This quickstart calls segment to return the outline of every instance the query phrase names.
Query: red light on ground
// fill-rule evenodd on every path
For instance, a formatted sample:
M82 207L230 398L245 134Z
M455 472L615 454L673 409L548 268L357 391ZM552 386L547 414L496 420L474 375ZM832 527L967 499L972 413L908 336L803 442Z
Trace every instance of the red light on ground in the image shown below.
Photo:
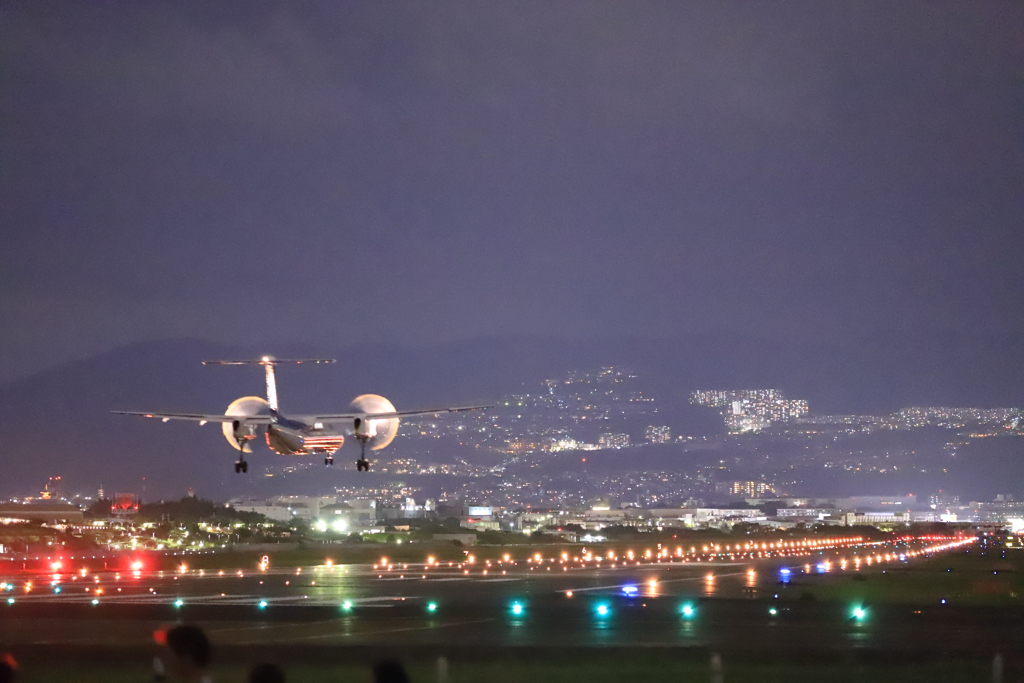
M144 564L140 561L134 561L131 565L131 569L134 571L138 571L142 570Z
M51 567L52 571L56 572L62 568L62 563L59 561L55 561L51 563Z
M166 646L167 642L167 633L166 629L158 629L153 632L153 639L155 643L162 646Z
M581 458L581 462L586 462L586 458Z

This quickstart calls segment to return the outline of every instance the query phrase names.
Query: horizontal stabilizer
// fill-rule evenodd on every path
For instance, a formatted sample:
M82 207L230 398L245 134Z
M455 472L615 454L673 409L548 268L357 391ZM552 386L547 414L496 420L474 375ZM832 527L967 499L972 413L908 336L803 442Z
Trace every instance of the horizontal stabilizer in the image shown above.
M203 361L203 365L264 365L291 364L301 364L305 363L316 364L327 364L336 363L335 359L278 359L270 357L265 357L261 359L251 360L215 360Z

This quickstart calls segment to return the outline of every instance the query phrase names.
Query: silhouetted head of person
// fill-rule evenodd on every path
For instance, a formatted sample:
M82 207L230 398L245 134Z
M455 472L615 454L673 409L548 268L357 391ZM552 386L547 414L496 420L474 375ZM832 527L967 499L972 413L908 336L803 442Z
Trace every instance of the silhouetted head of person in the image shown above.
M374 683L410 683L409 678L404 668L398 661L392 660L383 660L374 664L373 669Z
M0 651L0 683L14 683L18 667L15 658L9 653Z
M179 625L167 631L165 636L166 648L168 655L166 664L169 672L174 678L185 681L197 680L203 677L211 661L212 655L212 647L204 632L200 628L190 625Z
M248 675L247 683L285 683L285 676L283 671L279 666L272 664L264 663L257 665L251 669Z

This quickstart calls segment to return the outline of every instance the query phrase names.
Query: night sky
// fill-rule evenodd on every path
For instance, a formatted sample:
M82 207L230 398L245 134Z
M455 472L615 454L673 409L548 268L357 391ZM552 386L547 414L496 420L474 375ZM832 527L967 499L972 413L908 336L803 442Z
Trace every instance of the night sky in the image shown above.
M106 2L7 0L0 16L0 382L137 341L188 336L228 344L399 344L416 348L488 336L530 335L585 340L627 335L674 339L726 329L776 340L828 340L874 332L1024 335L1024 4L1017 2L550 2Z

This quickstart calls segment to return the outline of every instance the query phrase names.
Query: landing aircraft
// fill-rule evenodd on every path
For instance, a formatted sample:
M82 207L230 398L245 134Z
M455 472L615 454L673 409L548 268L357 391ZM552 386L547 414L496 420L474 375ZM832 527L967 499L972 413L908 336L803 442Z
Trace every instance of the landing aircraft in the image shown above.
M398 412L387 398L373 394L360 395L351 402L349 412L286 417L279 411L275 372L276 365L312 363L317 364L334 363L335 359L278 359L266 356L258 360L228 360L204 361L203 365L257 365L265 368L267 398L248 396L233 401L222 414L165 413L124 411L111 411L117 414L160 419L164 422L179 420L197 422L201 425L211 422L221 422L224 437L238 452L238 460L235 464L235 473L246 473L249 467L244 455L252 452L251 443L262 431L269 447L279 454L292 456L323 455L326 465L333 466L334 454L343 446L346 430L360 443L361 452L356 471L369 471L370 464L366 457L366 449L379 450L388 446L396 436L400 418L483 409L493 406L468 406ZM345 422L351 425L349 430L344 429Z

